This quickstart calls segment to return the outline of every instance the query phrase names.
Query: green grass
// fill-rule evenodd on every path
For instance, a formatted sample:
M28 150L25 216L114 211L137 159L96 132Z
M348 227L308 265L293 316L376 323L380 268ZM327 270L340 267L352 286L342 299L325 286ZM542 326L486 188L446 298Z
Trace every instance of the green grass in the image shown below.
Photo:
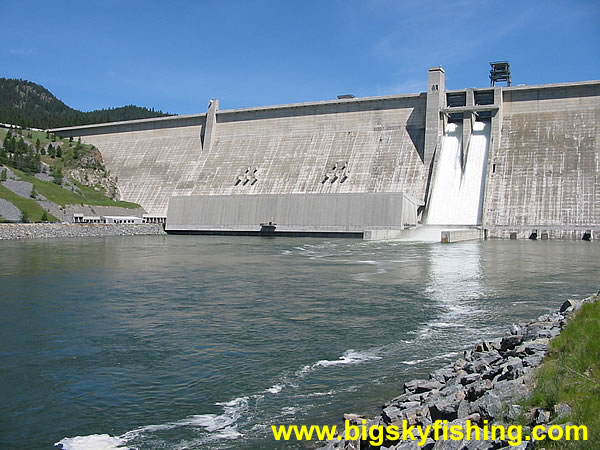
M49 200L62 206L73 204L80 204L98 206L113 206L131 209L139 208L138 204L121 201L115 201L105 196L104 190L96 191L92 188L82 185L76 182L73 183L79 188L83 195L81 195L52 182L41 180L16 169L11 169L20 179L33 184L38 192Z
M17 207L21 212L26 214L30 222L39 222L42 216L45 211L38 203L31 199L24 198L16 194L1 184L0 185L0 198L7 200ZM52 222L56 222L60 221L56 217L47 212L48 220Z
M109 206L114 206L131 209L141 208L141 206L135 203L123 201L115 201L105 196L104 190L97 191L90 187L84 185L74 180L70 181L77 186L81 191L85 198L88 205Z
M26 140L31 141L31 143L35 145L36 140L39 138L40 142L42 146L48 143L52 142L51 136L50 138L46 138L46 133L42 131L24 130L23 131L23 135ZM32 134L32 138L27 137L30 132ZM57 136L57 143L59 139Z
M544 448L600 449L600 298L594 303L585 304L558 337L552 341L551 350L536 373L537 383L532 395L525 401L524 408L542 407L552 411L555 404L566 403L572 407L572 414L559 422L563 423L570 421L577 425L586 425L588 429L588 441L554 442L548 440L544 441Z
M12 130L19 140L21 136L30 144L34 146L38 138L42 147L51 144L55 147L60 146L62 150L62 158L53 158L48 155L42 155L41 160L45 163L51 165L59 165L62 167L73 168L78 166L79 160L73 157L75 147L79 144L75 138L71 143L68 138L61 139L60 137L51 135L47 139L45 131L22 130L22 135L16 134L16 130ZM79 159L88 155L92 149L92 145L81 143L78 150L80 155ZM8 131L7 129L0 128L0 146ZM31 134L31 139L27 136Z
M42 146L48 143L52 143L52 134L47 140L45 131L21 130L23 138L27 141L29 141L34 145L36 141L39 137ZM0 128L0 139L3 141L8 131L8 130L4 128ZM14 136L16 134L19 139L21 135L17 134L17 130L13 128L12 132ZM60 142L60 137L56 137L56 143ZM29 138L28 135L30 132L33 138Z

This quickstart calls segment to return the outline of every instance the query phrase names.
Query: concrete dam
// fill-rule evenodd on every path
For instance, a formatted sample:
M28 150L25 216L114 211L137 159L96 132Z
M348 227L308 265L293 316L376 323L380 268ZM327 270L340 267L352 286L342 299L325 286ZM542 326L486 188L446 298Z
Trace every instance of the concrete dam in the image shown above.
M220 110L218 100L211 100L207 113L55 129L51 131L63 137L76 136L100 149L106 166L117 178L122 199L141 204L151 215L167 216L166 231L183 232L258 234L267 229L276 233L362 236L367 239L399 238L423 224L458 227L475 227L487 237L526 238L535 232L542 238L580 239L585 232L600 234L600 81L524 86L446 90L444 69L430 68L426 93L362 98L343 98L327 101L238 109Z

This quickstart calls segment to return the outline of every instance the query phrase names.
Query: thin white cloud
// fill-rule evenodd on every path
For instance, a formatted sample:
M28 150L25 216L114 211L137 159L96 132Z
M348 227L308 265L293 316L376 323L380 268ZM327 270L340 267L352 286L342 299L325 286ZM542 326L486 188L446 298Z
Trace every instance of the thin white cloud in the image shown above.
M17 56L25 56L33 54L33 49L29 48L13 48L8 50L9 54Z

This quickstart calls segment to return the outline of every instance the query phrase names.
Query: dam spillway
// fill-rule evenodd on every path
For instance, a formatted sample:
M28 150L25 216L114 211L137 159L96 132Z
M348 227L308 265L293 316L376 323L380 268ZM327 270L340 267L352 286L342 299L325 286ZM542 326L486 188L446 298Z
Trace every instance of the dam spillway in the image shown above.
M448 123L442 142L432 181L432 189L428 206L427 223L433 225L480 225L490 132L490 121L476 121L473 126L472 134L468 144L463 142L463 123Z
M100 149L107 167L118 179L122 199L140 203L152 215L180 216L188 229L207 227L205 223L196 223L183 211L168 212L171 197L175 209L179 197L193 197L200 203L206 196L222 196L223 212L214 211L214 224L220 223L225 210L250 205L249 196L264 196L268 202L282 206L263 214L281 223L293 217L286 213L293 205L267 198L271 196L365 194L359 209L369 214L369 194L395 194L409 200L420 222L465 222L480 225L490 237L527 236L533 229L546 230L551 238L576 238L588 229L600 234L600 141L600 81L544 85L452 90L445 89L445 72L440 67L429 70L428 92L394 96L340 99L327 101L219 111L218 101L211 101L208 113L56 129L55 134L78 137ZM448 219L435 213L437 174L441 168L443 133L452 122L460 125L467 150L461 152L463 194L457 194L469 215ZM304 212L310 229L311 217L336 217L331 226L353 217L348 209L315 212L309 209ZM381 223L370 223L371 229L392 236L392 228L412 227L412 223ZM473 152L482 131L486 133L485 151ZM477 211L469 206L477 190L480 185ZM234 219L224 226L234 230L241 225ZM472 175L474 166L481 167L481 180ZM175 230L167 218L167 230ZM482 161L470 161L480 156Z

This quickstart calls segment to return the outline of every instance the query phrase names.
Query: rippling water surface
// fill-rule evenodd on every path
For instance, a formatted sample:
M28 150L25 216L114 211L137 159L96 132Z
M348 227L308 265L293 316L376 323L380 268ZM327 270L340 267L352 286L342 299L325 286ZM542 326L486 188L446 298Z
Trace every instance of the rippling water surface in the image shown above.
M374 413L382 402L400 393L403 381L422 375L448 361L478 339L500 336L511 322L528 319L555 309L567 297L581 297L595 292L600 271L600 247L597 243L573 242L485 241L449 245L405 242L371 243L353 240L170 236L0 242L0 448L50 448L59 441L67 448L108 445L147 449L172 448L281 448L270 436L270 424L336 424L344 412Z

